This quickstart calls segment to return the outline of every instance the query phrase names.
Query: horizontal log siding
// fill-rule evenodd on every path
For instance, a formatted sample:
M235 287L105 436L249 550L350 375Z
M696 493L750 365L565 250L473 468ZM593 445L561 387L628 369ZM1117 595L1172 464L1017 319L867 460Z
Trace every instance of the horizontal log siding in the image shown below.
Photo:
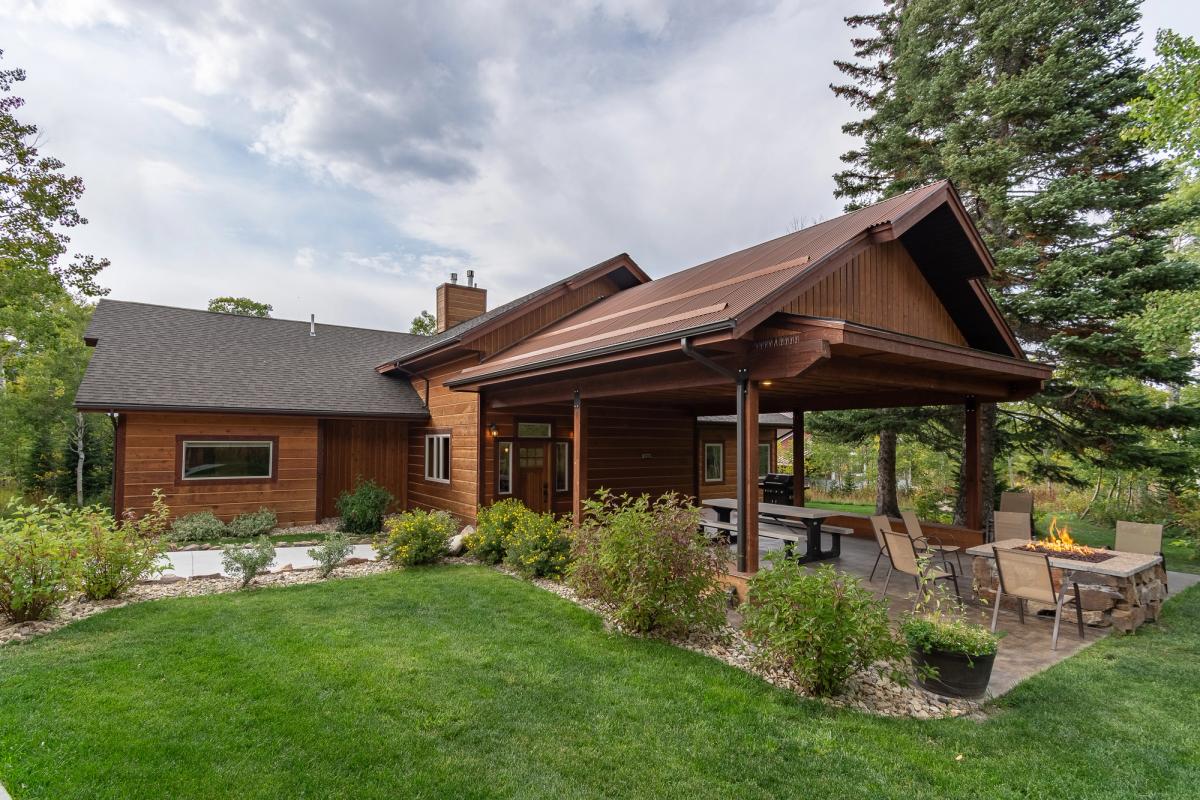
M123 505L139 514L150 508L154 488L162 488L174 517L209 509L226 521L237 515L266 506L277 513L281 525L311 524L315 521L317 478L317 419L302 417L184 413L133 413L124 415L124 436ZM175 484L176 458L176 438L181 435L213 436L278 437L278 479L272 482L254 483L231 483Z
M717 426L702 426L700 428L700 444L697 456L697 468L700 476L699 491L701 500L736 497L737 490L736 475L736 426L727 425ZM719 483L708 483L704 481L704 442L722 442L724 446L724 480ZM759 442L771 445L771 470L776 471L778 462L774 429L761 428Z
M430 369L420 377L414 377L411 382L418 395L425 396L425 377L429 378L428 405L431 420L425 425L413 423L409 429L408 474L408 506L430 510L445 509L464 522L474 522L477 503L479 440L478 395L470 392L453 392L442 384L467 366L478 362L476 357L469 357ZM447 432L451 434L451 464L449 484L427 481L424 476L425 454L425 435L431 432Z
M966 346L967 342L901 242L893 241L872 246L829 274L781 309L789 313L842 319L950 344Z

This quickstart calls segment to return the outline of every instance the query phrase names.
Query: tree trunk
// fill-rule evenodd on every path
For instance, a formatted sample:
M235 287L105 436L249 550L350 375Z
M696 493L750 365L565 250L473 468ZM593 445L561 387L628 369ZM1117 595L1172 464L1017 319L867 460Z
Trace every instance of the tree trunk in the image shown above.
M898 506L896 479L896 465L897 433L892 430L880 430L877 460L876 491L876 514L898 517L900 513Z
M84 503L84 474L86 443L86 424L84 416L81 412L77 412L74 445L73 449L77 455L75 469L76 497L77 505L82 507Z

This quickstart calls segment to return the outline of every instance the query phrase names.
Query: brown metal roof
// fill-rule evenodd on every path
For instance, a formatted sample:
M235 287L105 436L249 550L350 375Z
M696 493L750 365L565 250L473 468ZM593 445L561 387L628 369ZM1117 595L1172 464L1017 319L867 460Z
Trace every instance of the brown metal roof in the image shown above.
M866 232L893 221L949 189L949 182L941 181L784 236L620 292L574 314L477 366L463 371L462 380L519 370L528 366L569 359L592 352L688 333L729 328L766 298L797 279L801 275Z

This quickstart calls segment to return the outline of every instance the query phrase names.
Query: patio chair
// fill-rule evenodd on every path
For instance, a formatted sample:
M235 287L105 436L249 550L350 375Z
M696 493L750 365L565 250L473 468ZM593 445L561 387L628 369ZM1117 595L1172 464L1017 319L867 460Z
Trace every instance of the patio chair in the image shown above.
M961 594L957 579L958 574L952 563L944 560L940 566L927 562L923 565L919 557L929 550L924 547L918 548L922 543L906 534L893 531L889 529L882 532L886 542L890 564L884 588L885 596L894 570L913 577L919 589L923 566L925 570L925 576L934 580L947 580L953 583L956 595L961 599Z
M1163 525L1157 524L1131 522L1118 520L1116 524L1116 536L1114 549L1119 551L1159 556L1162 560L1163 569L1166 570L1165 556L1162 551ZM1166 585L1164 580L1164 589Z
M872 515L870 518L879 551L868 580L872 580L876 571L880 561L887 553L887 544L884 533L892 530L890 521L888 517L881 515Z
M1073 586L1079 637L1082 641L1085 637L1079 586L1069 575L1064 574L1060 590L1056 592L1048 554L1000 548L993 548L999 580L994 607L991 629L995 633L1002 599L1005 594L1017 599L1020 624L1025 624L1024 602L1030 600L1055 606L1055 616L1052 637L1052 650L1056 650L1062 614L1068 586Z
M946 554L954 553L958 567L958 572L962 573L961 552L961 546L944 544L937 538L924 533L916 513L911 511L902 511L901 515L908 533L913 539L925 542L926 549L940 553L944 562Z
M1032 536L1032 526L1030 514L1024 512L1006 511L995 511L993 515L993 524L994 540L999 541L1010 539L1030 540Z
M1010 512L1023 513L1032 516L1033 510L1033 494L1026 492L1002 492L1000 500L999 510L1005 512Z

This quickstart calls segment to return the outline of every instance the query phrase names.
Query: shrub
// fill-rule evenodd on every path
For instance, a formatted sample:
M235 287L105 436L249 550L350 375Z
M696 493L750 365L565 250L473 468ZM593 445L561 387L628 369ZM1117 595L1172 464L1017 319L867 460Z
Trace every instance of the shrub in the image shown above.
M360 535L378 534L382 529L384 516L394 497L390 492L373 481L360 478L352 492L344 492L339 496L336 506L341 519L339 530L348 533Z
M12 623L43 619L50 616L56 607L80 586L81 564L78 552L79 545L78 512L61 504L25 505L10 502L0 523L0 610Z
M253 538L270 534L278 526L278 519L275 511L262 506L257 512L250 512L238 515L228 524L228 535L239 538Z
M272 542L265 537L261 537L249 543L226 545L223 549L222 563L225 570L229 575L241 581L241 588L248 586L257 574L271 565L275 559L275 551Z
M428 512L423 510L414 510L388 518L383 535L376 537L375 546L381 557L399 565L410 566L434 563L448 553L448 539L457 532L457 523L447 511Z
M921 575L918 579L918 591L912 612L902 620L900 631L910 649L928 653L935 650L957 653L970 659L982 656L993 655L997 652L999 637L983 626L967 622L963 618L964 607L961 601L943 584L930 577L929 564L932 559L928 556L920 556ZM936 673L936 669L930 667L931 672Z
M749 580L748 601L744 606L744 627L747 638L758 647L757 659L763 666L787 670L802 687L820 697L837 694L853 674L881 662L880 671L899 677L899 669L893 665L908 653L902 643L891 633L885 601L877 598L854 577L839 573L828 564L811 571L801 568L794 560L772 556L772 568L759 571Z
M568 534L566 522L557 518L551 513L536 514L528 510L517 516L515 526L506 541L505 562L525 578L542 577L558 579L562 577L570 561L571 539Z
M475 531L466 537L465 544L470 553L483 563L496 564L504 559L506 552L506 543L521 517L533 513L517 499L506 499L487 507L479 507Z
M181 542L188 542L212 540L221 538L226 532L225 524L209 510L205 510L177 518L171 526L169 537L172 541Z
M592 598L609 606L616 621L629 631L678 635L693 629L715 630L724 624L725 597L720 580L729 556L724 548L710 546L699 530L700 511L675 494L667 494L652 503L646 495L633 499L603 491L586 501L586 517L575 535L572 564L568 572L571 583L582 596Z
M78 512L85 529L80 548L81 558L82 587L85 595L92 600L111 599L122 595L143 576L160 573L164 567L160 560L164 549L164 534L168 526L169 510L163 499L161 490L155 490L152 511L138 518L129 514L119 523L115 523L107 510L99 507L89 507Z
M346 536L339 532L332 532L326 536L320 545L307 551L308 555L317 563L320 576L326 579L332 572L352 551L352 546Z

